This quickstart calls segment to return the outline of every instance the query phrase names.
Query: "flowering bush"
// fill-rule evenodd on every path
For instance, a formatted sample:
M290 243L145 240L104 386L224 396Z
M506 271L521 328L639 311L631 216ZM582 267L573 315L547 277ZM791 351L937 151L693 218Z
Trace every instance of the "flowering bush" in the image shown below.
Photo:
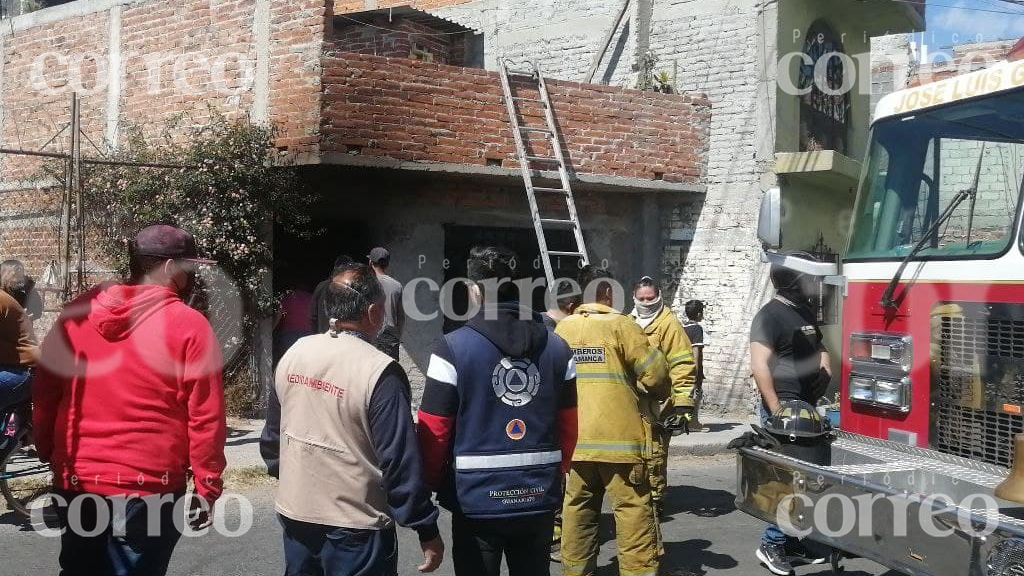
M300 235L307 230L314 196L299 176L296 168L271 165L269 154L272 144L272 130L245 122L214 118L210 123L190 131L185 137L155 145L146 141L138 130L131 130L125 145L112 160L181 165L177 168L144 168L128 165L87 165L83 174L84 200L90 233L122 272L127 272L127 244L142 227L156 223L174 224L190 232L196 237L202 256L217 260L219 265L238 285L248 317L266 317L275 311L276 301L268 281L272 259L271 235L274 225Z
M177 127L169 126L161 143L148 142L137 129L130 129L124 145L111 159L114 164L86 164L83 168L83 199L89 243L105 253L101 256L127 277L128 267L127 245L141 228L155 223L174 224L194 234L203 257L215 259L237 289L225 289L224 283L200 273L200 289L192 305L206 314L225 351L225 378L233 412L250 416L263 390L255 375L254 337L259 319L269 317L278 305L269 280L272 261L271 237L274 226L299 236L308 235L311 207L316 198L294 167L274 166L271 161L272 130L242 121L231 122L216 116L210 122L172 138L165 135ZM120 164L116 161L182 166L173 168L154 168Z

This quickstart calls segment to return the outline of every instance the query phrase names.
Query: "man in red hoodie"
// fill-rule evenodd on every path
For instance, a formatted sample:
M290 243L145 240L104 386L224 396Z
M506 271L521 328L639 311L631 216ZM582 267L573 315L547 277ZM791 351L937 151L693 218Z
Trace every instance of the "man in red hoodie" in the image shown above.
M174 506L185 493L188 469L194 474L197 495L206 502L191 522L194 530L209 526L212 506L221 493L226 430L220 348L206 317L184 303L194 284L197 264L213 262L198 259L195 240L188 232L171 226L157 225L140 230L129 250L131 278L127 284L102 284L71 302L44 340L33 390L35 442L40 458L51 465L57 495L69 504L58 509L63 523L61 559L62 576L164 575L183 526L183 505Z

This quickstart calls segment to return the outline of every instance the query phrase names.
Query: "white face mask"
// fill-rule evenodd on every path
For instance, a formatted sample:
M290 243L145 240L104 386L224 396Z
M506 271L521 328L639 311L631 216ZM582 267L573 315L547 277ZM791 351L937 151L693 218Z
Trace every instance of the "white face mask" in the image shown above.
M637 317L643 319L651 318L657 315L661 310L663 306L663 302L660 294L657 299L647 303L642 303L634 297L634 303Z

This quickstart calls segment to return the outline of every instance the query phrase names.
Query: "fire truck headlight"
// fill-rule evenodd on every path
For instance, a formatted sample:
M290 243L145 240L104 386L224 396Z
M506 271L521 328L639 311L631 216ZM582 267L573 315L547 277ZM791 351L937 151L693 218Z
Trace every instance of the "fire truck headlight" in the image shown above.
M899 380L894 380L854 374L850 378L849 394L850 400L854 403L874 406L886 409L895 410L905 413L910 411L910 397L911 380L907 376Z
M874 380L869 378L859 377L853 376L850 380L850 399L854 401L870 402L874 402Z
M875 388L875 402L881 404L896 406L902 406L902 385L898 382L892 382L876 381Z
M850 336L849 360L857 367L872 372L875 368L894 370L902 374L909 374L913 361L913 344L910 336L896 334L874 333L855 333Z

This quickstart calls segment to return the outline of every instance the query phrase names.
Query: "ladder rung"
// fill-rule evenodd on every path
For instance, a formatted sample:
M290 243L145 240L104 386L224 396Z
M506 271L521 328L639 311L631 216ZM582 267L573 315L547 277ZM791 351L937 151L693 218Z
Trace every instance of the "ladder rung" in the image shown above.
M552 219L546 219L542 218L538 220L540 221L542 225L558 226L565 227L574 228L575 224L572 220Z
M565 189L557 188L537 187L533 187L533 191L536 192L547 193L551 193L565 195L569 192Z
M539 103L546 104L544 100L540 99L521 97L512 97L512 100L516 101L529 102Z
M511 69L507 69L506 71L508 75L513 76L526 76L533 77L536 75L536 71L528 70Z
M549 251L548 256L572 257L583 257L583 254L576 252Z
M526 160L530 162L544 162L560 164L561 163L559 159L551 157L527 156L525 156Z
M549 134L553 134L553 132L547 128L525 127L519 127L520 131L525 132L533 132Z

